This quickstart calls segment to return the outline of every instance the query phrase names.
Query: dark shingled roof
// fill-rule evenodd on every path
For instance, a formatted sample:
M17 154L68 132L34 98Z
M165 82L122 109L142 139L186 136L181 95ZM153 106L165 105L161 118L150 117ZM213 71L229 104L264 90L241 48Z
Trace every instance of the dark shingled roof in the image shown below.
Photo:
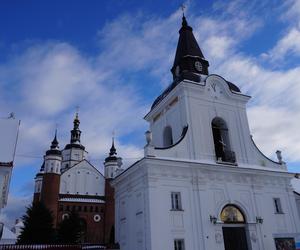
M239 92L241 92L239 88L234 84L228 81L226 81L228 85L230 90L233 91L241 93Z
M180 30L179 31L180 36L179 37L176 53L174 61L173 67L179 64L180 61L183 57L188 55L193 56L197 56L201 58L204 58L203 54L193 34L193 29L188 24L185 17L183 15L182 22L182 26Z

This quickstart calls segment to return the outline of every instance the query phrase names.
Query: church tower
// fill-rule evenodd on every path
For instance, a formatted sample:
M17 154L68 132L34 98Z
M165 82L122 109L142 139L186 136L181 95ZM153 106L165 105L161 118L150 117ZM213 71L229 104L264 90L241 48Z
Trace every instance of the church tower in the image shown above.
M179 32L179 39L173 66L171 70L174 80L172 84L155 100L149 112L144 118L150 123L150 131L152 139L151 145L147 146L145 154L166 157L171 157L209 161L213 163L223 163L236 165L243 164L254 164L274 166L274 162L261 157L251 137L246 111L246 104L250 100L250 96L243 94L236 85L215 74L208 74L208 69L209 63L204 57L202 52L193 34L192 29L187 23L186 19L183 15L182 22L182 26ZM278 165L284 169L284 165Z
M143 158L133 164L111 181L115 191L116 225L116 239L122 250L154 250L159 249L174 250L200 250L240 250L273 249L282 244L282 238L291 238L291 244L300 240L300 228L295 200L290 182L294 175L288 173L286 165L278 152L278 162L268 158L257 148L250 133L246 110L246 105L251 96L243 94L236 85L216 74L209 74L208 70L209 64L202 52L184 15L183 17L172 71L173 81L153 103L145 119L149 124L149 129L146 133L146 144Z
M57 132L55 132L55 136L51 144L50 149L46 151L44 158L44 169L42 185L41 194L41 200L48 209L52 212L54 220L54 225L56 225L58 208L58 203L60 183L61 165L62 159L62 155L58 145L57 136Z
M81 143L81 131L79 128L80 123L79 116L78 112L77 111L73 122L73 129L70 131L71 133L70 143L66 145L63 151L62 152L63 161L62 162L62 172L63 172L72 167L76 164L85 159L86 153L85 148Z
M44 172L45 163L44 161L40 169L39 173L36 174L35 179L34 195L33 199L33 203L36 203L40 201L41 192L43 180L43 176Z
M105 160L104 164L105 178L108 179L112 179L116 177L116 176L124 170L121 168L122 164L122 159L121 157L117 157L117 152L114 143L114 137L112 140L112 145L110 149L109 155Z

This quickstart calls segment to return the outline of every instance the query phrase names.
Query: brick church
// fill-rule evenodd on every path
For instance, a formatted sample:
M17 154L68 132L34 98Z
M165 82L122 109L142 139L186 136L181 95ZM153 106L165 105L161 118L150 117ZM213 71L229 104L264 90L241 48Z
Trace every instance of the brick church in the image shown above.
M122 167L122 160L117 154L113 139L109 155L104 162L104 175L86 159L88 153L80 142L81 132L79 128L80 122L77 112L74 121L74 126L71 132L70 143L65 146L63 150L59 150L59 145L56 133L49 150L46 151L43 163L40 170L35 177L35 187L33 201L34 203L40 201L52 212L54 220L54 226L57 227L62 220L69 216L70 212L75 212L79 215L82 226L81 242L86 243L111 243L114 237L114 191L109 182L119 173L123 171Z

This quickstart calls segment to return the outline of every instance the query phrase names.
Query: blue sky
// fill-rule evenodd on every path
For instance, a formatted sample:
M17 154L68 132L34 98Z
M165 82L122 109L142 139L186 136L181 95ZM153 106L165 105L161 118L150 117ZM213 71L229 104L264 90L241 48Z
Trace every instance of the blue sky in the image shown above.
M69 140L69 136L76 105L80 106L82 142L90 153L90 160L100 168L110 146L112 131L116 131L116 143L119 154L127 165L142 155L144 143L144 133L147 129L147 125L143 118L155 97L172 81L170 70L174 57L182 15L180 8L182 1L139 1L135 0L87 1L25 1L1 0L0 8L0 116L4 117L10 112L15 112L17 118L21 120L20 136L10 190L8 207L3 211L2 218L9 223L24 211L24 205L31 199L33 188L33 179L42 162L42 157L53 137L56 124L58 124L58 137L62 148ZM300 2L296 0L268 0L197 1L185 1L187 21L194 29L194 33L205 56L210 62L210 72L219 74L240 87L244 93L253 96L248 105L248 115L251 131L257 144L266 155L274 159L276 149L282 150L284 159L288 164L290 171L300 172L300 135L299 131L300 109L300 86L299 82L300 70Z

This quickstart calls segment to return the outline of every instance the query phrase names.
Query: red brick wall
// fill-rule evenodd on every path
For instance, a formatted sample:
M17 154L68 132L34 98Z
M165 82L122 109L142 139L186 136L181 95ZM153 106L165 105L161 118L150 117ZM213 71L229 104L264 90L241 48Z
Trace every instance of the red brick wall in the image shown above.
M63 214L69 213L72 211L76 212L79 216L81 218L85 220L87 227L86 235L86 239L85 243L97 243L101 244L104 243L104 226L105 208L105 204L103 203L69 202L65 202L63 201L59 203L57 226L62 220ZM98 222L94 222L94 216L97 214L101 216L101 220ZM94 209L91 211L91 207ZM86 206L86 211L85 209Z
M114 193L114 189L111 185L110 183L110 179L106 179L105 182L105 196L106 200L105 207L105 243L110 243L110 239L111 231L114 226L115 222L115 206Z
M43 181L41 193L41 202L43 202L46 207L52 212L54 220L54 225L56 225L57 219L58 202L59 194L60 179L60 175L53 173L45 173L43 177Z
M34 204L40 201L40 193L34 193L33 198L33 204Z

